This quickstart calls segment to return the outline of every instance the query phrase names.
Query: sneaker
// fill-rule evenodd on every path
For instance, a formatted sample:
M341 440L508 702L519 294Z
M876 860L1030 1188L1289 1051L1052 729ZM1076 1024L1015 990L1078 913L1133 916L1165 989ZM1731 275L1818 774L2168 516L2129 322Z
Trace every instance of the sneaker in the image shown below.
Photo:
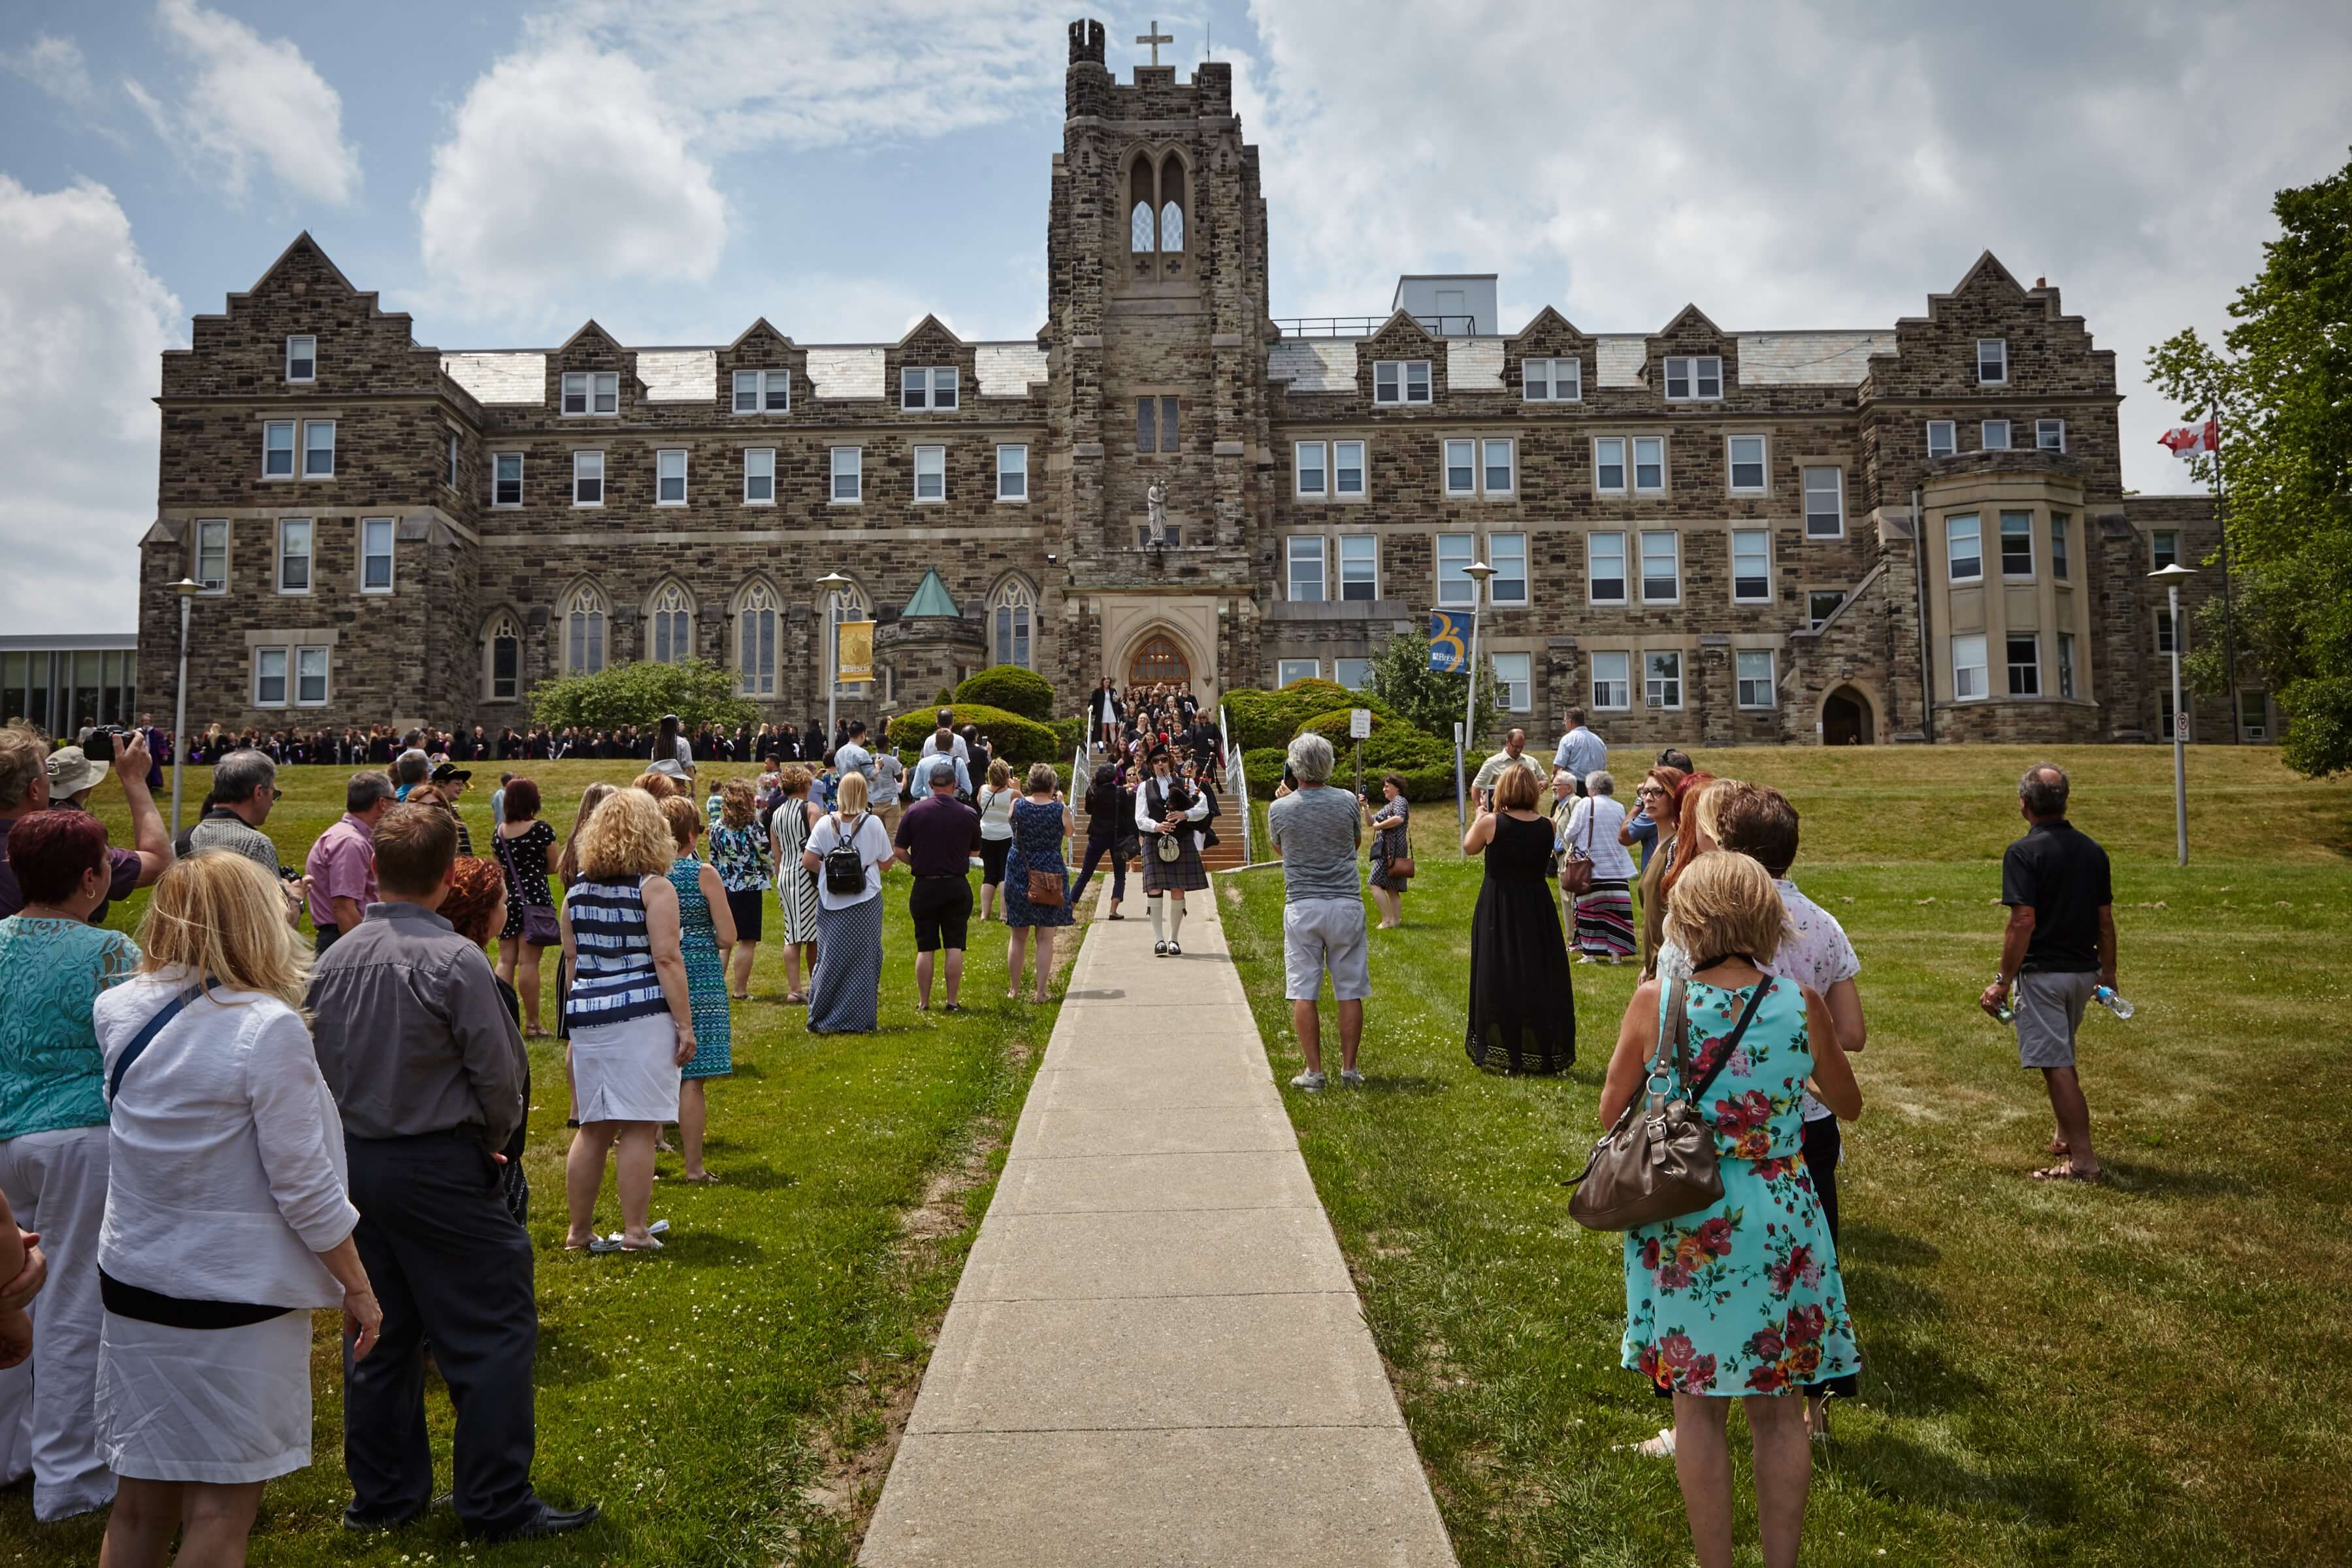
M1310 1069L1302 1072L1290 1081L1292 1087L1307 1093L1319 1092L1326 1087L1326 1077L1321 1071Z
M1353 1068L1343 1068L1340 1075L1340 1081L1344 1087L1361 1088L1364 1084L1364 1076L1360 1070Z

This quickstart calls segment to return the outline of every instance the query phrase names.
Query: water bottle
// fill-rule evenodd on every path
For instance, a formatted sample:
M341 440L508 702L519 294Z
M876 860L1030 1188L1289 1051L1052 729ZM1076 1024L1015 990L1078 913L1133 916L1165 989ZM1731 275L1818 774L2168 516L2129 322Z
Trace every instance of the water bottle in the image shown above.
M2011 1000L2012 994L2005 994L1992 1014L1998 1023L2006 1025L2013 1022L2015 1014ZM1996 975L1996 983L2000 981L2000 976Z
M2112 986L2101 984L2095 990L2094 1000L2109 1009L2118 1019L2130 1019L2136 1011L2134 1005L2116 992Z

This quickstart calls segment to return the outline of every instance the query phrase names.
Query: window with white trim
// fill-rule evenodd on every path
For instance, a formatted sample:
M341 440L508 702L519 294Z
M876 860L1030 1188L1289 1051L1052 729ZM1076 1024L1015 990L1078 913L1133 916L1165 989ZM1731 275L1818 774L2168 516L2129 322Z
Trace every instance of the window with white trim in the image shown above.
M1368 658L1335 658L1333 664L1333 679L1336 683L1351 690L1361 691L1370 689L1372 661Z
M1627 490L1626 438L1620 437L1604 437L1593 438L1594 482L1596 492L1622 494Z
M361 553L360 587L362 594L391 594L394 590L394 520L388 517L362 519L360 523Z
M2062 511L2052 511L2050 521L2051 571L2053 581L2064 582L2070 579L2069 537L2071 526L2071 514Z
M459 472L460 441L457 433L452 432L446 437L446 460L445 471L445 485L453 489L459 489Z
M1588 598L1593 604L1624 604L1627 599L1627 535L1621 531L1598 531L1588 534Z
M756 582L740 595L735 616L735 662L740 693L751 697L774 697L778 689L778 658L781 607L773 592L765 583Z
M305 420L303 424L303 478L308 479L331 479L334 476L336 426L333 420Z
M683 588L674 582L661 584L648 606L647 647L652 662L663 664L683 663L692 656L691 605Z
M1286 686L1296 681L1318 679L1320 667L1318 660L1312 658L1298 659L1286 658L1277 661L1277 687Z
M257 707L283 707L288 705L288 671L289 650L283 647L262 647L254 648L254 704Z
M1772 598L1770 537L1769 530L1738 530L1731 531L1730 542L1734 602L1745 604L1769 604Z
M520 629L511 616L502 612L492 622L484 637L484 698L489 700L511 700L519 695L520 654Z
M1515 441L1508 438L1484 438L1481 443L1481 481L1484 493L1490 497L1513 495L1516 489Z
M1802 471L1806 536L1811 539L1835 539L1843 536L1844 469L1837 467L1807 467Z
M1665 487L1664 468L1664 437L1635 437L1633 443L1633 450L1634 490L1642 495L1662 493Z
M2063 418L2042 418L2035 421L2036 449L2063 453L2066 449L2065 423Z
M618 374L614 372L567 372L562 374L561 384L561 415L569 416L614 415L617 413Z
M197 522L194 577L206 594L226 593L227 581L229 522L226 520L205 520Z
M1491 656L1492 671L1496 685L1498 706L1509 713L1530 712L1532 704L1531 654L1499 652Z
M918 502L940 502L945 500L945 447L941 446L919 446L914 448L914 482L913 500Z
M1983 569L1980 521L1977 514L1958 514L1946 518L1948 579L1955 583L1982 580Z
M296 706L319 707L326 705L329 700L331 649L322 646L305 646L295 648L295 681L294 702Z
M2005 340L1998 339L1977 340L1977 378L1979 384L1991 385L2006 384L2008 381L2008 358Z
M2075 642L2074 634L2062 632L2056 635L2056 654L2058 694L2060 698L2070 700L2076 696L2074 651Z
M1720 400L1723 396L1722 363L1719 356L1670 357L1664 360L1664 398L1669 401Z
M1011 576L999 584L990 603L987 618L992 630L992 658L995 664L1032 668L1032 643L1034 622L1034 599L1025 581Z
M493 453L493 508L519 508L522 504L524 454L518 452Z
M2172 530L2157 530L2150 532L2151 569L2158 571L2177 563L2179 559L2179 531Z
M1428 404L1433 401L1431 372L1431 362L1424 360L1410 361L1379 361L1374 364L1374 400L1376 405Z
M2005 637L2009 696L2014 697L2033 697L2041 694L2038 633L2019 634L2011 633Z
M732 375L733 413L789 412L791 379L789 370L736 371Z
M1477 487L1476 466L1476 442L1469 438L1452 438L1444 442L1444 493L1450 497L1475 496Z
M2002 575L2011 579L2030 579L2033 574L2034 561L2032 515L2030 511L2003 510L1999 514L2000 541Z
M1603 710L1625 710L1631 708L1630 685L1631 654L1621 651L1595 651L1591 657L1591 707Z
M775 448L745 448L743 455L743 500L745 504L763 506L775 504Z
M1648 604L1675 603L1679 601L1679 534L1673 531L1645 531L1640 534L1643 603Z
M1326 565L1323 538L1311 535L1294 535L1287 540L1287 574L1289 601L1296 603L1320 603L1326 598Z
M1956 423L1948 418L1926 421L1926 444L1927 455L1930 459L1950 457L1957 451Z
M1986 677L1987 638L1982 633L1953 636L1950 642L1954 698L1959 701L1982 700L1990 695Z
M1323 499L1328 493L1327 443L1320 441L1301 441L1295 444L1295 494L1301 499Z
M1334 473L1333 494L1339 499L1362 499L1366 493L1365 442L1360 440L1343 440L1333 443Z
M313 383L316 378L316 338L312 335L296 335L286 338L285 380L289 383Z
M1471 605L1475 598L1474 584L1465 569L1475 559L1475 542L1474 535L1465 533L1442 533L1435 536L1435 558L1439 606Z
M595 674L605 667L606 607L599 591L583 584L572 595L561 623L564 638L564 674L571 675Z
M1339 541L1340 600L1348 602L1376 602L1379 597L1379 540L1374 534L1342 535Z
M1768 710L1775 707L1774 652L1769 649L1740 649L1735 655L1738 707L1747 710Z
M309 594L312 586L313 522L308 519L280 519L278 531L277 591L282 595Z
M1680 651L1654 651L1643 654L1645 705L1653 709L1679 710L1683 705L1681 656Z
M1828 590L1814 590L1808 593L1808 626L1812 628L1818 628L1827 621L1846 600L1846 591L1832 589Z
M1004 444L996 447L996 500L1000 501L1025 501L1028 498L1028 447L1024 444Z
M862 448L854 446L830 447L830 503L835 504L855 504L862 501Z
M1767 489L1766 438L1759 435L1735 435L1727 437L1728 479L1728 489L1734 494L1763 494Z
M295 476L296 424L292 421L272 421L264 423L265 448L263 475L267 479L289 479Z
M576 508L603 506L604 501L604 454L600 450L577 450L572 453L572 505Z
M661 449L656 452L656 505L660 506L683 506L687 502L688 455L686 449Z
M2005 419L1980 421L1980 449L1988 451L2011 449L2011 422Z
M1532 403L1580 401L1580 361L1574 358L1558 359L1526 359L1522 361L1523 401Z
M1524 606L1529 603L1528 537L1525 532L1489 533L1487 562L1496 571L1488 584L1488 603L1498 607Z
M952 411L960 405L960 370L953 366L903 367L901 373L901 408L909 411Z

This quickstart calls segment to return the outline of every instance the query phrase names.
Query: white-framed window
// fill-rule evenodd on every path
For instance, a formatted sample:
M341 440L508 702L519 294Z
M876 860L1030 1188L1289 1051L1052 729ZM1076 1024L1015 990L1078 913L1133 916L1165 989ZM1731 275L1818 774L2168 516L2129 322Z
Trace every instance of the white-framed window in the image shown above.
M1802 471L1806 536L1810 539L1833 539L1842 537L1844 530L1843 500L1844 493L1844 470L1838 467L1806 467Z
M1633 452L1634 490L1640 494L1661 494L1665 489L1664 458L1665 440L1664 437L1635 437L1633 441Z
M1987 638L1981 634L1954 636L1950 640L1954 698L1958 701L1982 700L1990 694L1986 678Z
M617 410L618 374L614 372L567 372L562 374L561 385L561 414L567 416L615 415Z
M901 407L910 411L952 411L960 405L960 370L952 366L903 367L901 373Z
M1496 573L1489 582L1488 603L1500 607L1523 606L1530 603L1530 584L1528 572L1528 537L1525 532L1489 533L1487 561Z
M1320 669L1319 661L1313 658L1286 658L1277 661L1277 687L1286 686L1295 681L1318 679Z
M2041 677L2038 633L2011 634L2005 637L2009 696L2014 697L2034 697L2041 695Z
M778 689L778 658L781 607L773 590L763 582L755 582L740 595L734 617L735 643L734 654L740 694L753 698L776 696Z
M996 500L1000 501L1025 501L1028 498L1028 447L1024 444L1003 444L996 447Z
M2002 576L2012 579L2030 579L2033 574L2034 561L2032 515L2030 511L2003 510L1999 515L2000 542Z
M307 384L316 380L316 337L308 334L289 336L286 340L285 353L285 380L289 383Z
M1595 490L1603 493L1623 493L1627 490L1626 438L1622 437L1602 437L1592 439Z
M1728 489L1734 494L1761 494L1767 491L1767 438L1760 435L1733 435L1727 437L1728 479Z
M364 594L391 594L394 587L394 520L388 517L362 519L360 523L361 561L360 565L360 589Z
M1980 449L1988 451L2011 449L2011 422L2004 418L1980 421Z
M318 707L326 705L329 700L331 650L323 646L305 646L295 648L295 681L294 700L295 706Z
M2156 628L2156 652L2160 656L2169 656L2175 651L2176 637L2176 625L2168 605L2160 605L2154 610Z
M1491 656L1493 676L1496 681L1498 704L1504 710L1514 713L1529 712L1532 706L1531 654L1499 652Z
M2062 418L2042 418L2035 421L2036 449L2063 453L2066 449L2065 421Z
M835 504L856 504L862 501L862 448L853 446L830 447L830 503Z
M305 420L303 424L303 478L308 479L332 479L335 469L336 423L331 420Z
M564 673L568 675L597 674L605 664L606 606L598 590L584 584L572 592L562 622L564 639Z
M604 454L600 450L577 450L572 453L572 503L574 507L601 507L604 502Z
M1630 683L1631 654L1621 651L1595 651L1591 657L1591 707L1603 710L1625 710L1631 708Z
M312 589L313 522L309 519L281 519L278 523L276 578L277 591L282 595L308 595Z
M1955 421L1948 419L1932 419L1926 422L1926 436L1927 456L1931 458L1948 458L1957 451Z
M1366 494L1365 443L1360 440L1342 440L1333 443L1334 474L1333 493L1338 499L1360 500Z
M732 375L732 406L735 414L789 412L791 379L789 370L777 369L761 371L735 371Z
M1323 499L1328 493L1327 443L1320 441L1299 441L1294 447L1295 495L1302 499Z
M1738 707L1748 710L1768 710L1775 707L1774 652L1769 649L1740 649L1735 655Z
M1958 514L1946 518L1948 579L1954 583L1981 580L1983 574L1982 544L1979 517L1975 514Z
M227 583L229 523L226 520L206 520L197 521L194 577L206 594L221 594L226 592Z
M1683 706L1681 657L1680 651L1654 651L1643 654L1645 704L1652 709L1678 710Z
M1598 531L1588 534L1588 598L1593 604L1624 604L1627 599L1627 535L1621 531Z
M1522 363L1523 400L1532 403L1580 401L1580 361L1574 358L1559 359L1525 359Z
M1509 438L1484 438L1481 443L1481 480L1484 492L1489 498L1512 495L1516 489L1515 442Z
M673 582L661 584L647 607L647 648L651 661L663 664L680 664L692 657L692 606L682 586Z
M1770 533L1767 529L1738 529L1730 533L1733 597L1737 604L1769 604L1772 598Z
M1426 360L1410 361L1379 361L1374 364L1374 400L1377 405L1409 404L1428 404L1433 401L1431 363Z
M486 700L511 700L520 694L520 632L512 616L501 612L491 623L484 636L483 690Z
M2178 563L2179 553L2178 531L2170 530L2151 531L2151 569L2160 571Z
M1374 534L1343 535L1339 539L1340 600L1351 602L1373 602L1379 599L1379 540Z
M1336 658L1333 661L1333 679L1336 683L1351 690L1361 691L1370 689L1372 662L1370 658Z
M775 448L745 448L743 455L743 503L749 505L768 506L775 503Z
M1979 384L1991 385L2006 384L2009 378L2006 342L2001 339L1977 339L1977 378Z
M1664 362L1664 397L1670 401L1718 400L1724 395L1720 356L1694 357L1669 357Z
M263 476L267 479L292 479L295 475L296 423L292 421L270 421L264 424L264 460Z
M1435 558L1439 606L1471 605L1475 598L1474 584L1465 569L1475 559L1475 535L1465 533L1442 533L1435 536Z
M288 679L289 650L283 647L261 647L254 649L253 674L254 704L257 707L283 707L288 705Z
M1326 562L1323 538L1317 535L1293 535L1287 541L1287 578L1289 601L1297 603L1320 603L1326 599Z
M1807 596L1808 607L1808 626L1812 628L1817 628L1823 625L1845 601L1847 595L1844 590L1810 590Z
M917 503L944 501L946 473L944 446L919 446L914 448L914 500Z
M493 492L492 504L494 508L515 508L522 505L524 455L520 452L500 452L493 454Z
M1453 438L1444 441L1444 492L1448 497L1468 497L1476 494L1476 441L1469 438Z
M1034 599L1026 583L1018 578L1007 578L999 585L990 602L988 619L991 632L992 661L997 664L1031 668L1035 614Z
M452 431L446 437L446 460L445 473L445 484L453 490L459 488L459 468L460 442L458 435Z
M2268 695L2265 690L2242 689L2240 693L2240 722L2246 741L2262 742L2267 739L2270 715Z
M2074 634L2063 632L2056 634L2057 686L2059 698L2071 700L2076 696L2075 665L2075 641Z
M1644 531L1640 536L1643 603L1649 604L1668 604L1679 602L1679 533L1674 531Z
M2070 579L2070 548L2071 515L2063 511L2052 511L2050 521L2051 571L2053 581L2064 582Z
M686 449L661 449L656 452L656 505L660 506L684 506L687 500L688 455Z

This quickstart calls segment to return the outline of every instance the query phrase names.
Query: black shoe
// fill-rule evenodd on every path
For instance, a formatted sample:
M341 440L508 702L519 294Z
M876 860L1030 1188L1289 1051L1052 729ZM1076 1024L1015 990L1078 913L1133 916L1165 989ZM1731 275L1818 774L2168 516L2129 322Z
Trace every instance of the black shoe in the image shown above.
M367 1532L388 1531L403 1529L423 1518L427 1510L426 1506L419 1506L409 1510L370 1512L361 1510L355 1502L347 1506L342 1516L342 1527L349 1531Z
M1167 956L1169 950L1169 944L1164 941L1155 942L1154 951L1155 956Z
M1169 956L1181 956L1181 945L1175 942L1171 941L1167 944L1167 952Z
M600 1506L593 1503L578 1510L565 1510L556 1509L542 1500L535 1500L532 1513L518 1525L496 1531L477 1533L469 1530L467 1533L470 1538L487 1542L494 1542L547 1538L582 1529L594 1522L601 1515Z

